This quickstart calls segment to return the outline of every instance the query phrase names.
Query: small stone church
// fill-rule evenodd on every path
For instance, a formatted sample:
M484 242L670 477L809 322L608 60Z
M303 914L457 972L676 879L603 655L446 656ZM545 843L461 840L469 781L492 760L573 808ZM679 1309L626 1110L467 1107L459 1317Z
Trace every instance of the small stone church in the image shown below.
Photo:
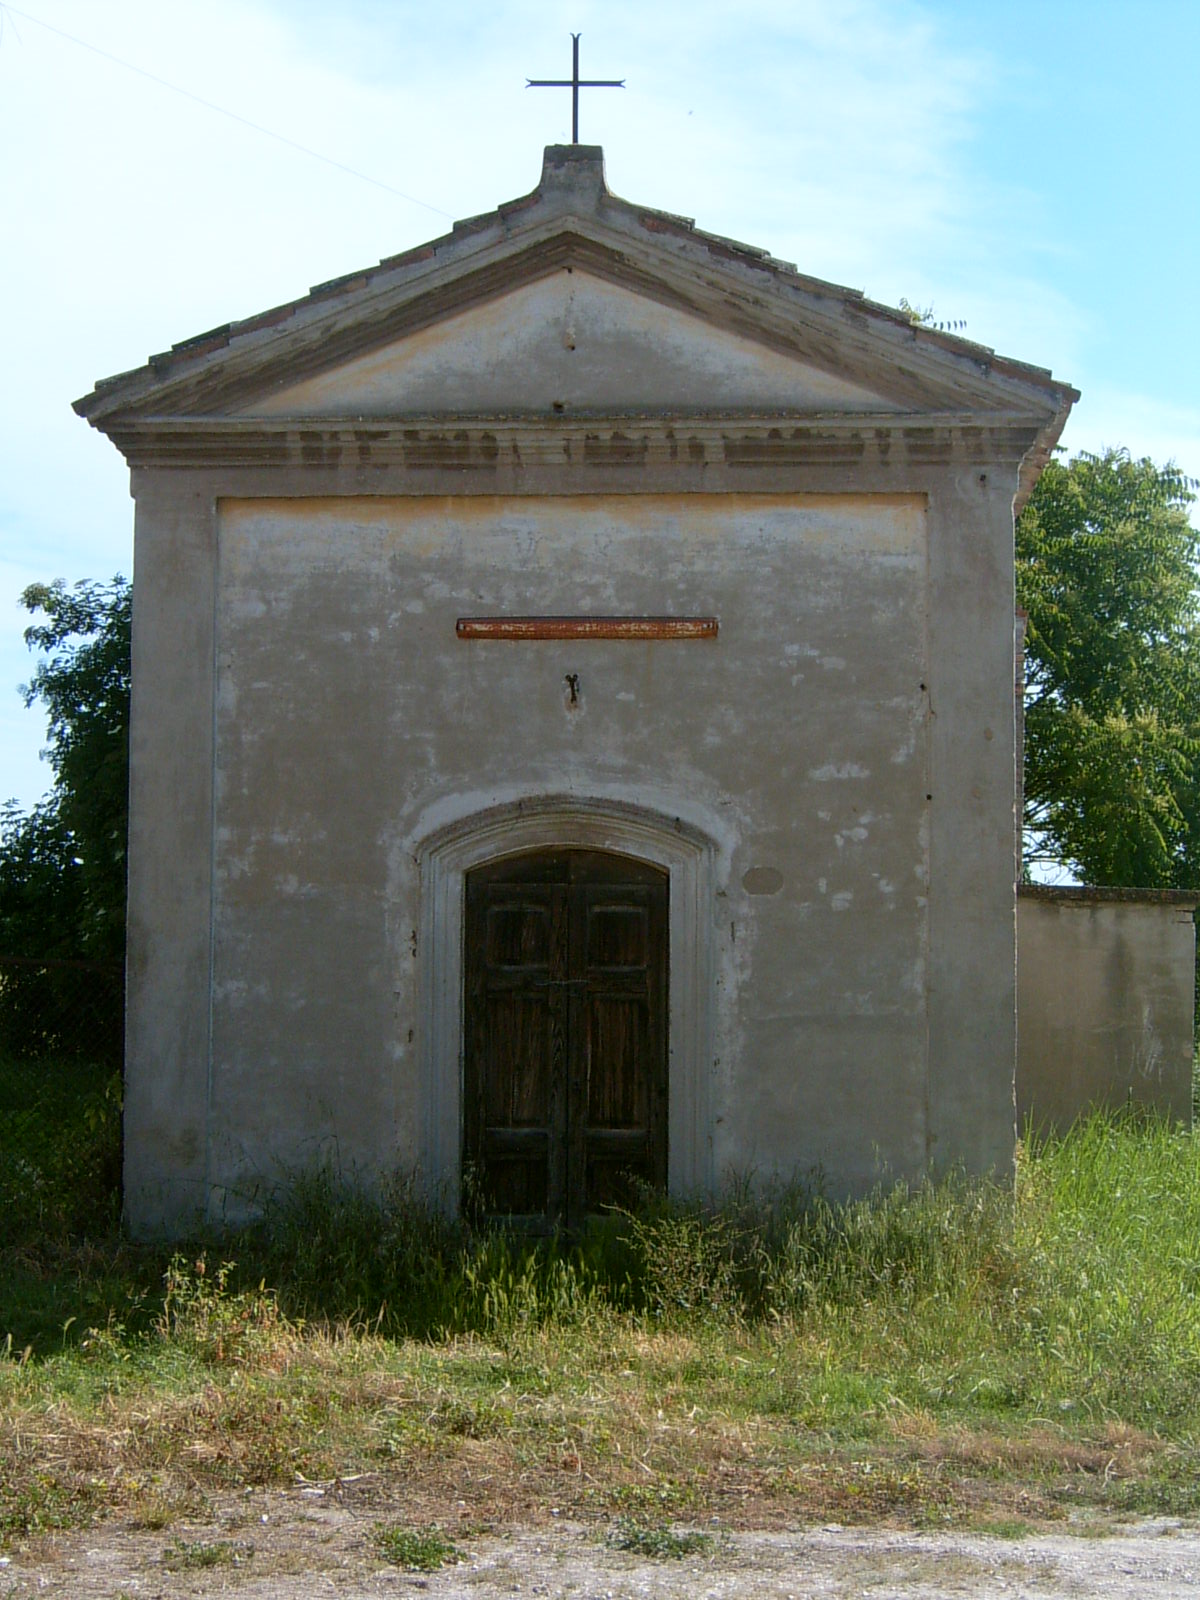
M537 189L437 239L263 314L187 341L98 387L76 406L129 460L136 508L125 1207L136 1232L248 1217L295 1171L324 1161L361 1180L414 1169L444 1206L472 1203L533 1225L572 1224L648 1182L679 1194L716 1192L729 1176L812 1177L839 1194L958 1163L973 1173L1007 1168L1015 1141L1015 779L1013 518L1056 442L1076 392L1043 371L929 327L751 248L611 195L598 147L549 147Z

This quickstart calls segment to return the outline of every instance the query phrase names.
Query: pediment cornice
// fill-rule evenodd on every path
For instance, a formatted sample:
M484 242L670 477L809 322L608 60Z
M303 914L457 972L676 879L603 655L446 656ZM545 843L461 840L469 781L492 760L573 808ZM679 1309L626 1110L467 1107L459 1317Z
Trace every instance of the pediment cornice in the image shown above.
M608 194L599 164L583 154L560 153L565 180L548 157L542 185L528 197L456 227L447 237L315 290L301 300L177 346L140 369L103 382L75 408L122 447L134 435L187 419L210 430L218 418L246 412L289 388L558 272L579 270L818 371L856 384L905 416L973 415L980 423L1013 415L1033 417L1057 436L1075 392L1044 371L1000 357L985 347L911 322L854 291L806 277L760 251L699 232L686 220L637 207ZM323 419L306 419L306 432L322 431Z
M906 469L989 465L1021 467L1023 482L1036 467L1039 418L1000 414L982 423L975 414L907 415L881 413L871 416L783 417L752 416L520 418L463 419L434 417L354 422L346 419L149 418L130 421L113 434L133 467L211 469L227 474L250 468L305 475L308 493L325 493L319 479L330 478L331 491L425 493L435 476L453 475L459 492L510 492L525 472L537 472L539 486L552 478L563 492L579 492L594 477L610 489L618 479L636 490L658 471L694 478L697 487L711 487L714 473L727 489L741 476L810 472L814 468L892 469L898 476Z

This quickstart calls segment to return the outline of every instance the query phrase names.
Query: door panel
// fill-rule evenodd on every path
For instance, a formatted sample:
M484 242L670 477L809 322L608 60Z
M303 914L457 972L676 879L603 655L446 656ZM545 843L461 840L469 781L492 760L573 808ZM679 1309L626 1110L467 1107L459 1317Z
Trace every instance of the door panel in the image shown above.
M492 904L487 908L487 961L491 966L516 970L532 967L548 967L550 959L550 906L530 904L527 896L518 901Z
M637 998L602 992L588 995L586 1119L588 1130L645 1129L648 1122L648 1086L641 1065L646 1059L648 1032L645 1003Z
M631 1202L637 1181L660 1187L666 1182L667 1074L666 1067L667 875L625 857L586 851L544 851L479 868L467 879L464 1161L468 1187L486 1211L537 1225L575 1224L602 1206Z
M486 1123L489 1127L516 1129L549 1127L550 1101L551 1012L548 997L503 990L488 996L486 1014L487 1058L485 1076Z
M464 1190L470 1204L498 1214L536 1219L561 1208L565 1172L561 1158L556 1160L564 1118L565 993L554 980L565 960L565 908L552 886L535 883L475 880L468 879L468 959L467 1032L470 1066L464 1084Z
M648 916L644 906L609 903L589 906L588 912L586 964L589 970L640 970L645 968L648 959L647 948Z
M522 1147L514 1152L504 1151L502 1143L490 1149L486 1167L487 1203L489 1211L506 1216L536 1217L545 1214L550 1204L548 1185L548 1165L545 1148L537 1148L538 1143L545 1144L544 1140L523 1141Z

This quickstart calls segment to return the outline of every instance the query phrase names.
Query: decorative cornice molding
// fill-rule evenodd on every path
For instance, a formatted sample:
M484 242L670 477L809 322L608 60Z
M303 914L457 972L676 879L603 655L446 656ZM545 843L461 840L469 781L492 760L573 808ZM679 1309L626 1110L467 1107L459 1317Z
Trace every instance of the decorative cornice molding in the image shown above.
M455 243L446 251L416 252L400 267L382 267L330 284L314 299L296 302L184 342L135 371L104 380L75 408L114 439L131 418L151 412L194 415L246 411L258 397L303 381L559 271L577 269L882 394L905 410L1025 408L1038 412L1043 426L1067 410L1076 392L1037 368L999 356L988 347L913 325L900 313L867 301L857 292L776 270L765 256L751 258L743 248L714 256L720 241L689 232L675 239L665 221L621 207L604 221L536 207L514 229L489 229L485 241Z
M347 419L343 417L290 419L152 417L127 421L111 434L132 467L309 469L314 475L352 472L364 477L385 469L418 479L432 472L454 472L466 480L508 477L525 467L553 468L576 484L597 469L638 478L650 468L703 469L716 466L732 472L831 465L935 465L1021 462L1043 426L1042 418L1018 415L910 415L878 414L674 416Z

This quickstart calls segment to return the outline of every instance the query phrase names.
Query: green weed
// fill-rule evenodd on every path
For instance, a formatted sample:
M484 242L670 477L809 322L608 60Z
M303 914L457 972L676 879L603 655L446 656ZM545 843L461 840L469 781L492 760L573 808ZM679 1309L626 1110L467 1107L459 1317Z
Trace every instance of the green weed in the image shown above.
M162 1552L162 1562L168 1571L176 1572L224 1567L241 1567L254 1556L254 1546L245 1542L219 1541L211 1542L175 1540Z
M0 1467L0 1549L13 1540L38 1534L87 1526L93 1521L102 1500L102 1494L96 1485L78 1481L49 1467L30 1471L26 1462L11 1461Z
M180 1253L172 1256L164 1275L164 1295L155 1330L161 1338L209 1363L246 1363L266 1352L275 1350L294 1330L280 1312L275 1293L260 1282L256 1289L233 1291L229 1282L237 1263L225 1261L210 1273L206 1255L202 1253L192 1263Z
M972 1532L1000 1539L1017 1541L1025 1539L1038 1530L1027 1521L1020 1518L986 1518L972 1523Z
M461 1552L443 1536L438 1528L415 1528L399 1525L379 1523L373 1528L372 1541L380 1556L391 1564L411 1571L430 1572L463 1559Z
M614 1520L606 1536L606 1542L611 1548L654 1559L677 1559L709 1549L713 1542L710 1534L694 1530L679 1530L664 1522L649 1521L623 1514Z
M654 1318L669 1321L739 1317L745 1307L739 1288L739 1256L745 1252L745 1236L734 1217L718 1209L677 1206L651 1199L646 1209L624 1219L635 1265L631 1277L636 1301Z

